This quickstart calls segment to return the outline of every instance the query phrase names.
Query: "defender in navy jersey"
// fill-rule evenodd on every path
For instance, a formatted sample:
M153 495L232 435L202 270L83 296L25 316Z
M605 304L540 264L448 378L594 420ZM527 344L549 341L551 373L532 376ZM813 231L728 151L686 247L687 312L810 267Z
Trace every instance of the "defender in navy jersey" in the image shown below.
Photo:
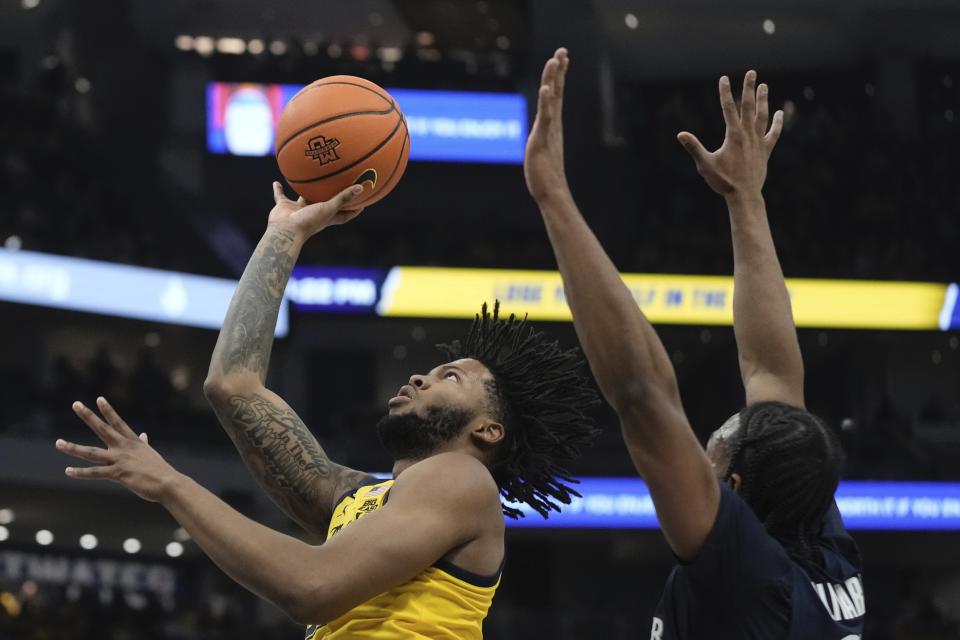
M843 455L836 437L825 424L804 408L803 365L788 295L767 220L762 191L769 157L783 126L783 112L776 112L770 124L767 85L756 86L756 73L747 72L739 108L726 77L720 79L720 98L727 131L720 149L708 153L692 133L682 132L678 138L711 188L725 197L730 217L734 252L734 327L747 406L713 434L705 452L685 416L672 364L666 350L577 208L567 184L563 163L562 96L569 59L566 49L559 49L545 65L541 81L537 116L528 141L524 168L529 190L539 205L563 278L576 329L601 391L619 416L623 437L635 466L648 484L665 537L680 562L669 578L650 631L650 639L860 640L865 610L859 552L841 522L834 500Z

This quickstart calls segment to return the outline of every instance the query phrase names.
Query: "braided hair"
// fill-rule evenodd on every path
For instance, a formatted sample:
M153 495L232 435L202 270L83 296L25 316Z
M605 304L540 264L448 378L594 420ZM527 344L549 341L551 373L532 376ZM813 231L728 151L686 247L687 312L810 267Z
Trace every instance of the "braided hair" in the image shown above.
M557 341L548 341L543 334L512 314L505 320L499 317L499 302L495 302L492 315L485 304L475 319L465 340L437 346L451 360L466 358L478 360L492 373L492 381L488 381L489 411L505 428L504 439L498 448L491 466L491 472L505 501L526 504L546 518L551 510L559 510L558 502L569 504L572 496L580 496L569 485L576 482L565 468L600 434L588 412L599 400L589 378L583 373L583 362L577 349L562 350ZM523 516L522 510L503 504L503 511L508 517L517 518Z
M803 560L818 562L816 543L824 516L831 506L839 480L843 457L842 449L837 437L822 420L804 409L783 403L770 401L751 404L739 412L740 428L733 444L726 479L736 472L741 476L740 495L752 509L770 534L779 539L788 551Z

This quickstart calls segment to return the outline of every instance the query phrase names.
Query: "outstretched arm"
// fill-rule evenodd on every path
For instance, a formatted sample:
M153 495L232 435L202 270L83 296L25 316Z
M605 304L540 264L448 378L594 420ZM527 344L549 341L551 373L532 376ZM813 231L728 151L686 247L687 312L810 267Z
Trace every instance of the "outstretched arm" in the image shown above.
M735 104L728 77L720 79L720 99L726 126L726 133L722 146L715 152L707 152L694 134L681 132L678 139L691 156L710 187L725 198L729 210L734 252L734 327L747 405L760 401L775 400L803 407L803 364L787 290L768 223L762 190L767 170L767 162L782 130L783 112L777 111L769 128L768 87L764 84L756 85L756 72L748 71L744 80L740 109Z
M162 504L210 559L238 583L284 610L292 619L305 624L326 622L396 585L406 582L452 550L480 536L492 513L500 516L500 504L496 487L482 463L461 454L444 454L410 468L392 486L390 503L363 518L323 545L313 546L260 525L241 514L189 478L173 469L149 444L144 434L138 437L102 397L96 402L104 419L77 401L73 410L98 436L107 448L78 445L58 439L56 448L69 455L94 463L91 467L67 467L67 476L79 479L101 479L115 481L147 500Z
M559 266L578 337L604 397L617 412L631 459L649 486L666 539L680 557L692 557L700 549L714 522L719 502L719 490L713 470L685 416L672 364L657 334L622 281L617 270L579 212L568 187L563 160L562 104L565 75L569 62L566 49L559 49L545 65L540 87L537 116L528 141L524 166L528 187L540 209Z
M360 483L366 475L331 462L313 435L292 409L277 395L264 386L278 312L290 275L305 240L327 226L348 221L358 212L340 212L354 194L351 187L331 201L307 206L286 199L278 182L274 184L275 205L270 215L267 229L237 286L212 357L204 391L220 421L252 473L282 510L307 530L321 537L325 535L336 498Z

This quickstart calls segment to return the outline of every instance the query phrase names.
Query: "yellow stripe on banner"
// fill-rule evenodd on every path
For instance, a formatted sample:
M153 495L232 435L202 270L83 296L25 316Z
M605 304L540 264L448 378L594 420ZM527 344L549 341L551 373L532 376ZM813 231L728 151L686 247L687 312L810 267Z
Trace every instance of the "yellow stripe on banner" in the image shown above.
M417 267L395 267L387 278L378 311L383 316L434 318L473 318L482 303L500 300L504 313L528 314L532 320L570 321L571 316L565 300L561 277L557 272ZM796 321L802 327L875 329L938 329L938 317L944 303L947 284L838 280L787 279ZM623 280L652 323L728 325L732 323L733 278L724 276L625 274Z

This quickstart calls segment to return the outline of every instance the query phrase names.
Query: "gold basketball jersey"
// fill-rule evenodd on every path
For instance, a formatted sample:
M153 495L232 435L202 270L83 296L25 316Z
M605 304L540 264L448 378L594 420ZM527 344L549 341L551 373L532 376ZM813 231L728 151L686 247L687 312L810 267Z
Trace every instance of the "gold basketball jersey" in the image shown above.
M393 640L481 640L483 624L501 576L483 577L467 572L444 560L440 560L409 581L378 595L326 624L307 627L306 640L335 640L358 639ZM388 480L361 487L338 502L328 530L328 539L356 520L385 505L394 480Z

